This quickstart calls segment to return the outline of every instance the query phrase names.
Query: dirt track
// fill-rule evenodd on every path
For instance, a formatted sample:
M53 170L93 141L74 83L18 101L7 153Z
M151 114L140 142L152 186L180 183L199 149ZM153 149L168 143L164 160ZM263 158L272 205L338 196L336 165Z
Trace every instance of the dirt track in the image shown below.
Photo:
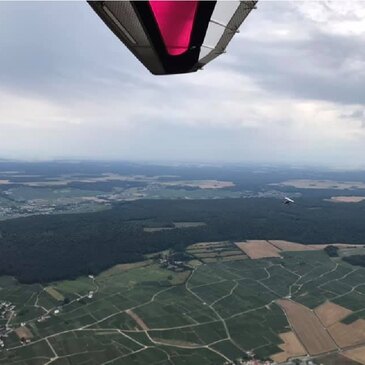
M131 310L127 310L126 313L132 318L133 318L140 327L140 328L144 330L148 330L149 329L145 322L135 313Z

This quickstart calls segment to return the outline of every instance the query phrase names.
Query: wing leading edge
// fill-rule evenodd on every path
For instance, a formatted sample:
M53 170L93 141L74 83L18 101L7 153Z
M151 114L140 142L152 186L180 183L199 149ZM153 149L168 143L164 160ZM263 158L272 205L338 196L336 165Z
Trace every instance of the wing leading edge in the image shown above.
M190 1L88 1L90 5L103 21L113 32L129 49L151 73L158 75L195 72L224 52L227 46L244 20L255 7L257 1L200 1L192 0Z

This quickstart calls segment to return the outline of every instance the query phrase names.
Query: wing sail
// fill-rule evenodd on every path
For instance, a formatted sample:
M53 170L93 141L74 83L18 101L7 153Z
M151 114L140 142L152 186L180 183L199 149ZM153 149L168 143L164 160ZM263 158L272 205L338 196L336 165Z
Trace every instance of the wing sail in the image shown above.
M221 1L216 4L215 9L210 20L205 39L202 45L202 49L200 54L199 61L200 67L210 62L220 55L226 52L226 48L236 33L239 33L239 28L252 10L256 8L257 1Z
M258 1L200 1L196 0L182 1L89 1L90 5L110 29L151 72L156 75L185 73L196 71L222 53L242 23Z

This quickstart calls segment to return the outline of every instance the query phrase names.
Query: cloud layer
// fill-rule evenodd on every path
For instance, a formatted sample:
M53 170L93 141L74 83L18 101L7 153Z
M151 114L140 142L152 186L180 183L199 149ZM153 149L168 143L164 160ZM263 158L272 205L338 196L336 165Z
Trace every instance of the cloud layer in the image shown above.
M31 158L80 158L158 160L311 163L361 166L365 148L365 12L362 2L330 1L312 2L262 1L243 25L240 33L231 43L225 54L196 74L165 77L151 76L104 25L85 2L0 2L0 157Z

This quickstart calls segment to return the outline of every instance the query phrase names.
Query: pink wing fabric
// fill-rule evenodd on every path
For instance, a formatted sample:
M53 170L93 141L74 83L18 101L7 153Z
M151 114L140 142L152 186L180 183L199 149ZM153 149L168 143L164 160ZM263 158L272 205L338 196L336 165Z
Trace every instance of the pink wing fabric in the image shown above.
M150 5L158 26L167 51L172 56L177 56L182 54L189 49L190 41L197 9L198 1L160 1L149 1Z
M229 1L207 0L132 0L88 0L89 4L102 20L119 39L153 75L163 75L180 74L194 72L202 69L206 65L225 52L226 48L238 30L240 26L252 10L256 8L257 0L233 0Z

